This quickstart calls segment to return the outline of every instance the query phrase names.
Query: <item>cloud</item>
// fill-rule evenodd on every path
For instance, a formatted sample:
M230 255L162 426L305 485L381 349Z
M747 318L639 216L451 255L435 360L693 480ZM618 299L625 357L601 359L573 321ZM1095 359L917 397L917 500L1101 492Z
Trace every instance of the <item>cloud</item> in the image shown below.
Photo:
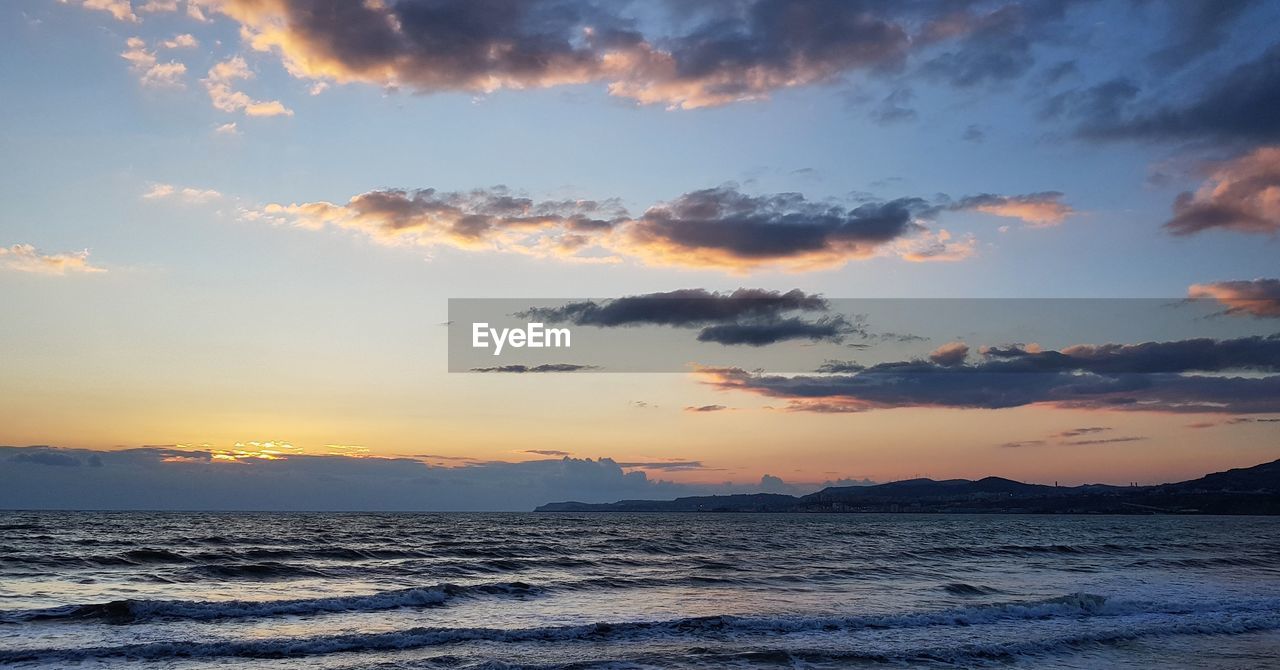
M1188 290L1188 298L1193 299L1213 299L1224 305L1226 314L1237 315L1248 315L1260 318L1280 318L1280 279L1259 278L1252 280L1224 281L1192 285Z
M103 11L108 13L117 20L135 23L139 20L132 7L130 0L58 0L65 4L78 4L84 7L85 9Z
M1083 91L1071 91L1062 95L1077 98L1078 104L1070 105L1073 115L1081 120L1079 134L1092 139L1194 140L1256 144L1280 140L1280 116L1271 112L1280 105L1280 45L1275 45L1254 60L1237 66L1226 74L1212 78L1211 83L1197 92L1189 102L1167 103L1157 100L1146 100L1134 105L1140 91L1132 82L1117 80Z
M1002 448L1014 448L1037 447L1052 445L1063 446L1086 446L1125 443L1147 440L1145 436L1097 437L1086 437L1113 430L1109 427L1082 427L1067 430L1056 433L1045 439L1040 439L1009 442L999 445ZM1087 439L1078 439L1083 437Z
M644 470L660 470L675 471L698 470L706 469L700 461L651 461L649 462L620 462L616 464L623 468L632 468Z
M1206 183L1196 192L1183 192L1174 202L1174 217L1163 226L1174 235L1189 235L1213 229L1219 229L1246 233L1273 234L1280 233L1280 146L1260 147L1245 155L1219 164L1212 170ZM1277 79L1277 104L1280 104L1280 78ZM1280 71L1280 59L1275 68Z
M785 292L762 289L739 288L731 292L715 292L704 289L687 289L630 296L603 301L588 301L576 302L553 308L534 308L521 313L522 318L538 318L550 323L571 323L575 325L610 327L649 325L685 327L696 327L745 319L776 318L791 311L826 312L830 306L823 297L795 289Z
M1057 433L1054 437L1063 438L1074 438L1114 430L1110 427L1104 427L1092 426L1090 427L1082 427L1068 430Z
M923 199L907 198L849 208L809 201L799 194L752 196L727 187L690 192L668 203L652 207L623 232L622 249L657 265L687 265L745 270L765 265L777 265L794 269L830 267L852 260L876 255L891 242L926 230L916 219L932 210Z
M221 135L235 136L240 134L238 127L236 122L229 122L216 126L214 132Z
M884 125L915 120L918 112L908 106L914 97L913 91L908 87L900 87L891 91L871 113L871 118L879 124Z
M183 78L186 72L186 66L180 62L172 61L160 63L154 51L147 49L144 41L136 37L131 37L126 42L126 49L121 55L139 76L139 81L143 86L157 88L184 88Z
M1180 68L1214 51L1229 39L1229 30L1245 12L1258 4L1257 0L1239 0L1231 2L1208 1L1157 3L1164 11L1169 12L1172 28L1166 44L1151 56L1151 61L1164 70Z
M530 366L519 364L514 364L498 366L470 368L472 372L489 373L557 373L574 372L598 369L598 366L561 363Z
M324 201L268 205L244 211L246 219L311 229L351 230L388 245L446 246L477 251L496 251L587 262L616 262L627 258L649 265L716 269L739 273L760 269L803 270L834 267L859 259L895 255L911 261L958 260L971 256L977 246L972 234L956 240L947 230L933 231L925 224L946 211L977 209L1020 218L1034 225L1050 225L1073 212L1057 192L1006 196L986 194L954 202L944 196L935 201L912 197L848 205L810 200L798 193L749 195L730 185L685 193L675 199L650 206L640 216L632 216L617 198L535 200L502 186L461 191L385 189L361 193L340 204Z
M247 214L249 218L313 229L329 227L355 231L387 244L445 245L474 250L499 250L539 255L572 256L588 251L587 247L608 231L624 213L615 201L560 200L536 202L513 194L503 187L462 192L440 192L434 189L372 191L358 195L341 205L325 202L314 202L288 205L272 204Z
M527 510L550 501L611 502L620 498L672 499L679 496L756 490L756 486L680 484L652 479L644 472L692 470L703 466L695 462L620 463L610 459L542 459L516 462L457 460L449 467L428 465L417 458L384 458L367 456L282 454L275 458L218 459L222 451L204 448L153 447L113 450L72 449L52 447L0 447L0 509L373 510Z
M1060 18L1062 3L1009 3L985 13L963 9L934 21L926 35L933 39L955 35L960 37L953 48L927 61L922 69L925 74L963 88L1016 79L1033 67L1034 61L1031 51L1037 33L1047 20Z
M764 346L784 341L796 340L819 341L842 343L848 335L864 332L860 326L839 315L807 320L795 317L762 322L725 324L705 327L697 336L698 341L732 345Z
M1064 193L1053 191L1011 196L988 194L983 194L966 197L951 205L954 210L971 210L1002 217L1019 219L1035 227L1053 226L1059 224L1075 213L1072 207L1062 201Z
M36 250L34 246L27 244L16 244L7 248L0 247L0 268L13 271L42 274L61 275L80 273L99 273L106 272L105 268L92 265L88 262L89 250L52 254L44 254Z
M299 78L409 88L419 92L458 91L486 92L599 82L613 96L682 110L764 99L779 90L844 81L851 76L902 70L913 57L926 58L926 74L965 87L1017 78L1033 66L1033 44L1056 36L1051 27L1062 18L1064 2L1009 4L981 12L945 1L750 0L730 3L668 4L669 13L646 12L643 20L627 15L626 3L594 3L577 0L509 3L481 0L442 2L341 2L337 0L224 0L216 9L240 23L245 40L253 49L278 54L289 72Z
M199 41L192 35L188 33L175 35L173 38L160 42L161 46L171 49L190 48L194 48L199 46Z
M785 292L756 289L740 288L728 293L714 292L703 289L688 289L630 296L604 301L582 301L551 308L534 308L518 313L521 318L537 319L550 323L571 323L576 325L602 327L666 326L701 329L696 340L727 345L762 346L790 340L841 342L848 336L869 337L861 322L841 315L826 315L811 319L791 315L795 313L827 312L830 307L824 298L797 290Z
M684 411L694 413L709 413L723 411L728 409L725 405L713 404L712 405L692 406L688 406L684 408Z
M675 34L645 35L636 30L637 20L621 15L622 5L567 1L512 3L488 1L368 3L286 0L265 3L254 0L225 0L217 9L239 22L251 47L279 54L294 77L412 88L421 92L544 88L601 81L611 94L644 103L687 109L766 98L775 90L832 81L849 71L896 67L912 46L906 23L879 16L896 5L876 2L878 13L848 3L813 0L780 2L771 0L700 7L706 19Z
M186 187L178 187L167 183L152 183L149 190L142 195L143 200L176 200L187 203L196 204L205 203L222 198L222 193L212 189L201 189Z
M1134 442L1149 439L1143 436L1123 436L1125 437L1106 438L1079 440L1063 442L1064 445L1073 446L1085 446L1109 444Z
M179 8L179 0L146 0L143 4L139 6L137 11L145 13L162 13L177 12Z
M584 0L546 0L514 3L489 0L401 0L397 2L352 2L340 0L224 0L188 3L188 12L200 19L215 11L238 22L244 43L257 51L275 54L294 78L328 82L354 82L418 92L522 90L595 83L613 96L672 109L691 109L766 99L781 90L854 81L888 73L910 73L963 88L1004 83L1021 77L1033 69L1038 44L1060 45L1071 28L1062 21L1075 0L982 3L947 0L743 0L732 2L664 3L637 11L634 3L601 3ZM1204 9L1196 13L1175 10L1170 34L1155 36L1167 62L1188 62L1178 55L1211 50L1240 11ZM880 118L906 118L910 110L890 100Z
M908 262L948 262L965 260L975 255L977 242L973 235L967 235L959 240L954 240L950 232L944 229L936 232L926 231L913 238L901 240L894 245L895 252Z
M543 449L533 449L529 450L525 450L521 453L526 453L547 456L569 456L573 455L569 452L559 450Z
M964 363L969 353L970 349L968 345L962 342L952 342L941 345L931 352L928 357L930 361L938 365L946 367L960 365Z
M236 89L237 83L255 77L243 58L239 55L213 65L203 82L213 105L218 110L231 113L239 112L252 117L293 116L293 111L278 101L273 100L263 101L253 99L245 93Z
M736 390L790 401L791 411L850 412L906 407L933 407L997 409L1038 405L1066 408L1189 413L1266 413L1280 411L1280 375L1271 374L1280 371L1280 335L1223 340L1203 339L1135 344L1076 345L1057 351L1020 347L984 348L980 362L947 366L931 361L902 361L857 368L832 367L827 374L787 376L748 372L737 368L704 368L699 371L705 383L723 390Z
M1046 444L1046 440L1023 440L1021 441L1016 441L1006 442L999 445L1000 448L1022 448L1042 446Z

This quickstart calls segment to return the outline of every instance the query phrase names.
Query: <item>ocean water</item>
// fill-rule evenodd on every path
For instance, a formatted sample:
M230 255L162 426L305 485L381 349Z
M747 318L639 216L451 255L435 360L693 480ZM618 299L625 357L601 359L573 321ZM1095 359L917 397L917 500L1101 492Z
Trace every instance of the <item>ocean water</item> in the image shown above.
M0 512L0 666L106 668L681 668L1012 667L1045 668L1280 668L1280 519L1249 517L1089 517L870 515L423 514L245 514Z

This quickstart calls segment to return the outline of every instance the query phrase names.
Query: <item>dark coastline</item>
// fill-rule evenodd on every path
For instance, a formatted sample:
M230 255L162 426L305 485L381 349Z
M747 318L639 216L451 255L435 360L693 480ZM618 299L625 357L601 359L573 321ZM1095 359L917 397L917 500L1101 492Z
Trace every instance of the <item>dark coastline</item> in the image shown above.
M1207 475L1195 480L1150 486L1087 485L1067 487L1028 484L994 476L976 480L948 480L914 479L872 486L832 487L801 497L777 494L751 494L688 497L671 500L626 500L610 503L555 502L537 507L537 512L650 512L915 513L1147 515L1156 514L1238 515L1280 515L1280 460L1264 464Z

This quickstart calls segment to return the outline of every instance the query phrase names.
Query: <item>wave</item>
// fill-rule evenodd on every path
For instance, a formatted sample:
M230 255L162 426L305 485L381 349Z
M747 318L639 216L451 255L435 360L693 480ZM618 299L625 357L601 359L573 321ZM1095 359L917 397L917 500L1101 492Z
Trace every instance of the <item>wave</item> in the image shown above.
M487 595L529 595L537 592L537 588L522 582L465 586L447 584L392 590L363 595L259 601L119 600L109 602L7 612L0 615L0 623L16 623L29 621L86 620L102 620L112 623L136 623L159 619L207 620L335 613L370 612L404 608L439 606L454 598Z
M856 657L871 660L934 660L950 662L979 659L996 659L1044 652L1089 642L1108 642L1154 636L1201 634L1232 634L1280 628L1280 604L1279 600L1192 605L1113 602L1100 595L1078 593L1052 599L998 604L937 611L885 615L827 617L793 616L758 617L714 616L653 621L507 629L477 628L417 627L401 631L344 634L306 638L280 638L199 642L156 642L104 647L0 651L0 664L38 661L69 663L103 658L164 659L176 656L190 657L291 658L337 653L412 649L471 642L512 643L632 642L667 639L731 639L738 636L763 636L776 645L782 635L878 629L984 625L1005 621L1116 617L1117 627L1046 639L1020 641L1015 643L915 649L893 655L863 654ZM822 654L831 659L831 653L802 651L758 652L753 653Z
M1001 593L997 588L975 585L959 582L947 584L941 587L944 591L953 595L964 596L980 596L991 595Z

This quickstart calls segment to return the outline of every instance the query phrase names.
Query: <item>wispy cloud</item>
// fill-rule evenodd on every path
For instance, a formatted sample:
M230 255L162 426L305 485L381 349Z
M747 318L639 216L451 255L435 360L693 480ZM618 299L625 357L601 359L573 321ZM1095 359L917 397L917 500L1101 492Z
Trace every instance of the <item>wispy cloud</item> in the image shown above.
M143 194L142 198L148 200L175 200L187 203L196 204L205 203L223 198L221 193L212 189L203 189L187 187L180 187L165 183L153 183L148 191Z
M42 274L57 275L106 272L105 268L93 265L88 261L89 250L49 254L38 251L34 246L27 244L16 244L6 248L0 246L0 268L12 271Z
M144 40L132 36L126 43L126 49L121 55L138 75L142 86L157 88L182 88L186 85L182 82L188 68L183 63L175 61L159 62L155 50L148 49Z
M239 112L251 117L293 116L293 111L277 100L256 100L236 88L239 82L255 78L243 57L235 56L212 66L203 82L213 105L218 110L231 113Z

